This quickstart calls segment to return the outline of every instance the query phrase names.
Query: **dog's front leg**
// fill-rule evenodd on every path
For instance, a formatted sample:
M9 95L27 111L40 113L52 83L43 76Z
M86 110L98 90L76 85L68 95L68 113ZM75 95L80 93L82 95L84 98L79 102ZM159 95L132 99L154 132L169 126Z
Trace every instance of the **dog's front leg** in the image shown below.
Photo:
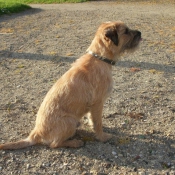
M90 111L91 115L91 119L93 123L94 130L96 134L97 139L103 142L105 142L111 138L112 136L113 135L103 132L102 125L102 115L103 107L103 103L101 102L102 103L98 103L92 106Z

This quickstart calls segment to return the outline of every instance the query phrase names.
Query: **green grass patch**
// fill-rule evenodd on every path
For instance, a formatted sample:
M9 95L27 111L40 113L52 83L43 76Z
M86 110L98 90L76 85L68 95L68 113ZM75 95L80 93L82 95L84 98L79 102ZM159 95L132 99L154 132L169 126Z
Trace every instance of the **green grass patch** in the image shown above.
M22 3L29 4L35 4L33 3L41 4L45 4L60 3L79 3L89 1L87 0L16 0Z
M26 4L33 4L31 3L36 4L34 3L40 4L44 4L61 3L76 3L85 2L89 0L0 0L0 15L7 14L15 13L23 11L27 9L28 9L32 8L28 5Z
M7 14L15 13L23 11L27 9L28 9L32 8L28 5L18 2L17 2L13 0L0 0L0 15Z

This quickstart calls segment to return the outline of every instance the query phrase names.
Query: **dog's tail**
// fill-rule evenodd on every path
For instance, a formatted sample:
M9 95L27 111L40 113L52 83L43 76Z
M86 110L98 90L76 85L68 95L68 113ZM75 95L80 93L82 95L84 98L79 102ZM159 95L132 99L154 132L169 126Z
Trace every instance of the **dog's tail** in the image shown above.
M1 144L0 146L0 150L11 150L20 149L30 146L34 145L38 143L40 143L41 139L40 137L34 129L27 138L16 142Z

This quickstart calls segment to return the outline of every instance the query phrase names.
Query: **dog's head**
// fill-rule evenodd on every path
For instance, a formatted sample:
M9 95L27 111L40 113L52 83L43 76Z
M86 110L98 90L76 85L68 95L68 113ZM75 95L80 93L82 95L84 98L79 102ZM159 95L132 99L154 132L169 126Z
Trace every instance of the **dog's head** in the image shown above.
M118 57L119 55L125 51L134 51L137 47L139 44L141 40L141 32L137 30L133 30L131 29L121 21L116 21L118 22L108 22L101 24L97 31L94 39L91 45L88 50L92 50L92 51L96 52L102 56L105 56L111 59L119 58Z
M124 23L119 21L120 22L111 22L103 23L99 28L100 31L101 29L105 40L109 42L109 44L111 40L115 46L120 47L122 52L125 50L135 49L139 44L141 40L141 32L137 30L132 30L127 27Z

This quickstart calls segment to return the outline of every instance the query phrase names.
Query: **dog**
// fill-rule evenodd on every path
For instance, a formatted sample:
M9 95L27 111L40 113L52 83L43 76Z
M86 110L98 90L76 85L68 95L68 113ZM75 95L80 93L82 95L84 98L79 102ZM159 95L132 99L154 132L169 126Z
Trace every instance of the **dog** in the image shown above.
M120 21L113 22L106 22L101 24L98 29L92 42L87 50L87 52L73 63L72 67L58 80L48 92L41 105L38 111L35 126L27 138L16 142L1 144L0 149L19 149L41 143L50 146L51 148L68 147L72 147L76 148L84 145L83 141L71 138L75 134L77 126L81 118L88 113L90 113L93 126L97 139L102 142L105 142L111 139L112 135L104 132L102 128L102 114L103 106L112 89L113 84L112 75L112 67L115 63L125 51L132 51L137 48L141 40L141 32L137 30L133 30L127 27L127 25Z

